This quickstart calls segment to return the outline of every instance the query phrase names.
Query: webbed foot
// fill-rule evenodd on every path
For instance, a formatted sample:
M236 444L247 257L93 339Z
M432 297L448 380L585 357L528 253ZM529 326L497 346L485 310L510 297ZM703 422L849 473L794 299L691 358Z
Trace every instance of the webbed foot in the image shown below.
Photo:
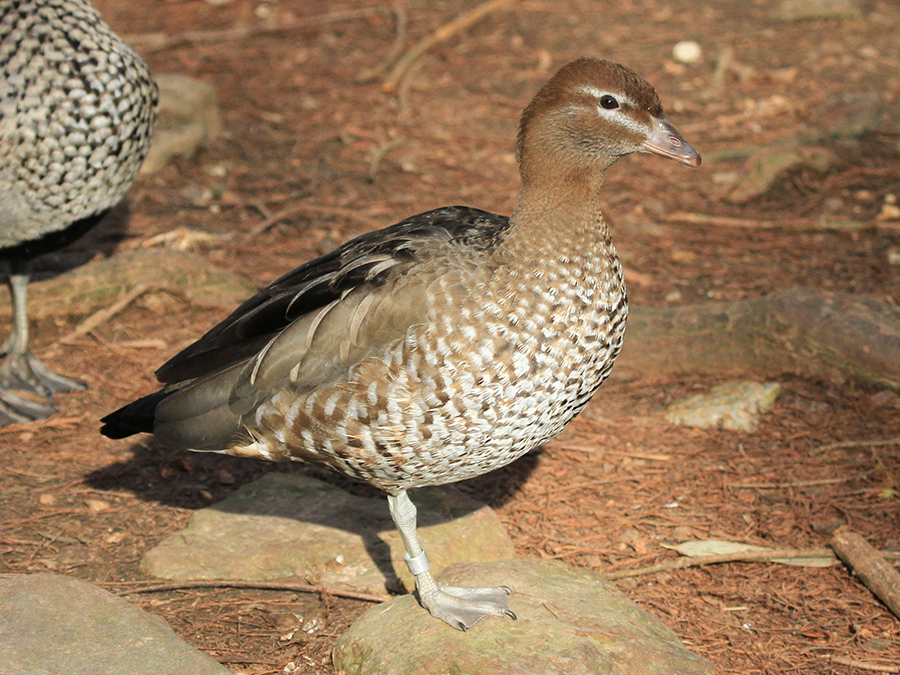
M31 392L47 399L58 393L86 390L88 385L55 372L29 353L22 353L10 352L0 369L0 389L8 391L20 391Z
M12 390L0 389L0 426L14 424L27 423L47 418L57 411L58 407L48 400L27 391L21 391L21 395Z
M516 615L508 608L507 597L511 590L506 586L482 588L454 587L437 584L435 589L429 593L419 593L421 603L433 616L462 631L469 629L484 616L507 616L515 621Z

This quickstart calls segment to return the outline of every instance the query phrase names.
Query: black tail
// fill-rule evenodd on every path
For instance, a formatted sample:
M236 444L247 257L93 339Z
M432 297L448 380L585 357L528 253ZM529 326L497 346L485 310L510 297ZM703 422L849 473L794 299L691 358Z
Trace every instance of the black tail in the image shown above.
M102 418L103 425L100 429L100 433L112 439L121 439L141 432L152 433L154 429L155 411L160 402L174 392L163 389L155 393L136 400Z

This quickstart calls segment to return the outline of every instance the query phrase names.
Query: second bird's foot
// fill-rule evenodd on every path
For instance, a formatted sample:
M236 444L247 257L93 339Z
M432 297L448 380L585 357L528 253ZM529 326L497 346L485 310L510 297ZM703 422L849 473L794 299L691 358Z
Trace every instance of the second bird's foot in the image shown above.
M515 620L517 616L508 608L507 597L510 593L510 589L504 586L488 588L470 588L439 585L437 590L425 596L419 595L422 603L434 617L442 620L458 630L464 631L471 627L484 616L505 616Z
M22 424L44 419L58 411L57 406L50 401L29 391L22 391L18 394L14 391L0 388L0 426L5 426L11 424Z
M58 393L87 390L86 384L54 372L31 354L23 354L9 353L0 369L0 389L8 391L17 391L30 392L47 399Z

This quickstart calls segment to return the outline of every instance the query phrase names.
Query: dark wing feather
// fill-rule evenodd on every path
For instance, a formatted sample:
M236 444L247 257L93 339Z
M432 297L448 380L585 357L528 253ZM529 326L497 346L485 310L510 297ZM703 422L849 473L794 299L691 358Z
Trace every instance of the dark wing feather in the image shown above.
M156 373L159 380L165 383L177 382L215 373L254 356L276 335L298 319L318 310L339 299L354 289L365 285L380 286L435 250L453 241L480 251L489 248L509 223L509 218L469 207L453 206L418 214L390 227L359 236L331 252L308 262L285 274L240 305L233 313L198 340L168 361Z

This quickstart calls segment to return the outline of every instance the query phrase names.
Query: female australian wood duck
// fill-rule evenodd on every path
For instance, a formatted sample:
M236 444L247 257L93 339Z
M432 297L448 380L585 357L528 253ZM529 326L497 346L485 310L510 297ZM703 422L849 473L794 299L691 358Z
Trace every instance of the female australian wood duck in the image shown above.
M449 588L435 583L416 532L416 510L406 490L464 480L506 465L560 432L584 407L606 377L621 347L626 314L626 297L622 271L598 202L603 173L622 155L648 151L697 167L701 159L667 121L655 90L631 70L611 61L584 58L565 65L538 93L522 116L517 151L523 185L512 218L461 206L436 209L356 239L293 270L245 302L225 320L158 370L164 388L105 417L102 433L116 439L144 430L177 447L271 460L296 460L323 466L384 489L423 605L436 617L463 630L485 615L513 615L507 605L508 588Z
M12 332L1 348L7 357L0 371L0 424L47 418L56 408L49 400L53 393L82 389L85 385L51 371L29 353L27 302L30 260L40 254L61 248L80 236L124 196L148 151L156 114L157 89L146 63L111 31L87 0L0 0L0 233L0 260L8 261L13 314Z

